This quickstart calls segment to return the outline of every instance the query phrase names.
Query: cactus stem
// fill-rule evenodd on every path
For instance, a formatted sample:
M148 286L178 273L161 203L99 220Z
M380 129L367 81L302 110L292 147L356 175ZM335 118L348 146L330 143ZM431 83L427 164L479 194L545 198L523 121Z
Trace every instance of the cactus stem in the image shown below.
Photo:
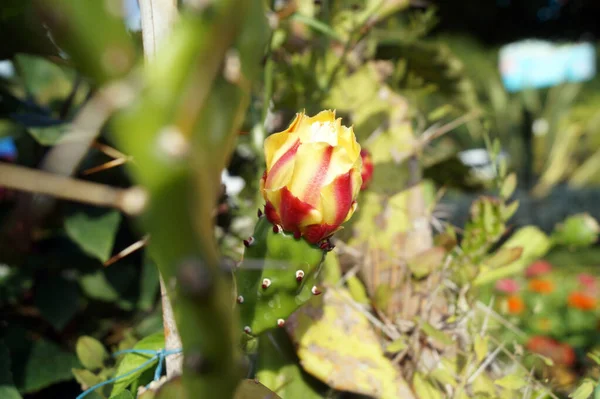
M260 209L260 207L257 212L258 219L259 217L260 219L263 215L263 213Z
M315 286L314 285L311 289L311 293L314 295L319 295L323 292L320 290Z
M195 259L188 259L181 263L178 269L178 281L180 282L182 292L186 295L200 300L209 298L212 292L213 286L213 279L209 270L203 263Z
M168 156L175 159L179 159L185 157L189 151L190 146L186 138L179 128L172 126L168 126L159 133L158 142L158 147Z
M244 301L244 297L240 295L237 298L237 303L242 304Z
M199 374L205 374L211 371L212 365L210 361L199 352L192 352L185 355L184 360L185 367Z
M272 229L274 233L278 234L282 230L280 226L276 224L274 226L273 224L273 229Z
M277 326L279 327L283 327L285 324L285 320L280 318L280 319L277 320Z
M221 271L230 277L232 277L235 270L237 266L236 263L233 259L227 257L223 257L221 261L220 266Z
M250 327L249 326L245 326L244 329L243 329L246 334L250 335L252 331Z
M250 236L249 238L243 241L245 247L249 247L253 245L255 241L254 237Z
M305 274L303 270L300 269L296 271L295 276L297 281L300 282L303 280Z
M263 289L267 289L271 284L271 280L267 278L264 278L262 282L262 287Z

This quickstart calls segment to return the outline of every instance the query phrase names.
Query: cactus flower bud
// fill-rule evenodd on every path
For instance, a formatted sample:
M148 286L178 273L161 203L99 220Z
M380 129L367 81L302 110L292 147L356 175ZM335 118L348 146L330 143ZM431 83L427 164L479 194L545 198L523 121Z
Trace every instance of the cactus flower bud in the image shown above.
M261 181L261 191L266 202L265 215L271 223L282 226L283 230L305 238L309 242L315 244L332 235L346 221L351 217L356 208L356 198L362 184L361 172L362 164L360 153L361 149L356 140L352 127L342 126L341 118L335 119L335 111L326 110L312 117L299 113L291 124L285 131L273 134L265 140L266 170Z
M374 168L373 162L369 151L363 148L360 153L362 160L362 171L361 175L362 179L361 191L366 189L371 182Z

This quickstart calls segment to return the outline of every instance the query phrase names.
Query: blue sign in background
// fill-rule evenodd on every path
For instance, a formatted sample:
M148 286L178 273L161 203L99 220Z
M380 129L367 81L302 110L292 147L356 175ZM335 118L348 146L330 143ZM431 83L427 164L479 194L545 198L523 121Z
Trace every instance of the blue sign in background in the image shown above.
M500 59L499 66L503 84L508 91L513 92L529 88L542 88L554 86L566 82L580 82L588 80L594 77L596 73L596 58L595 49L591 44L557 45L541 41L524 41L504 46L500 51Z
M16 146L12 137L0 137L0 159L7 159L11 160L17 157L17 150Z

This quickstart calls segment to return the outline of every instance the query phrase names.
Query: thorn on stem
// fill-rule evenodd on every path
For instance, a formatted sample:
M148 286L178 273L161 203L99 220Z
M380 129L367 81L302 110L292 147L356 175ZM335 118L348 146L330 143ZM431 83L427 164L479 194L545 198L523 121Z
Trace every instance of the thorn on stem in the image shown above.
M280 319L277 320L277 326L281 328L282 327L285 325L285 320L280 318Z
M200 261L196 259L189 259L182 262L179 266L177 272L177 279L180 285L183 294L198 300L205 300L211 295L213 287L213 279L209 269Z
M320 290L315 286L314 285L311 289L311 293L314 295L319 295L323 292Z
M252 236L249 237L249 238L243 241L245 247L249 247L253 245L255 242L255 238Z
M244 301L244 297L240 295L237 298L237 303L242 304Z
M262 282L262 287L263 289L267 289L271 284L271 280L267 278L264 278Z
M275 224L273 226L273 232L277 234L281 232L281 227L279 225Z
M196 373L201 374L205 374L209 372L213 369L211 362L198 351L194 352L186 353L184 359L185 367Z
M295 276L297 281L300 282L302 281L305 275L304 271L300 269L296 271Z

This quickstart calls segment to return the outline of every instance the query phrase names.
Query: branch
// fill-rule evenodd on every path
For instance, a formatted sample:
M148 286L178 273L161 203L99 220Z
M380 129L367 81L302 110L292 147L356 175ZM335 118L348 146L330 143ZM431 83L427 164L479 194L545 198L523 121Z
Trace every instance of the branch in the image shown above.
M176 0L140 0L139 2L141 17L143 44L145 58L147 62L152 62L155 58L157 50L160 44L171 32L173 24L177 17L178 13ZM168 351L182 348L182 341L176 325L172 304L169 298L170 294L162 274L160 274L160 282L161 298L163 317L163 325L165 337L165 349ZM166 364L167 378L182 374L183 360L183 353L178 353L166 357Z
M144 209L146 202L146 192L139 188L119 189L106 185L84 181L24 167L0 162L0 186L7 188L33 193L38 195L51 196L53 201L57 198L85 203L98 206L116 208L130 215L137 215Z

